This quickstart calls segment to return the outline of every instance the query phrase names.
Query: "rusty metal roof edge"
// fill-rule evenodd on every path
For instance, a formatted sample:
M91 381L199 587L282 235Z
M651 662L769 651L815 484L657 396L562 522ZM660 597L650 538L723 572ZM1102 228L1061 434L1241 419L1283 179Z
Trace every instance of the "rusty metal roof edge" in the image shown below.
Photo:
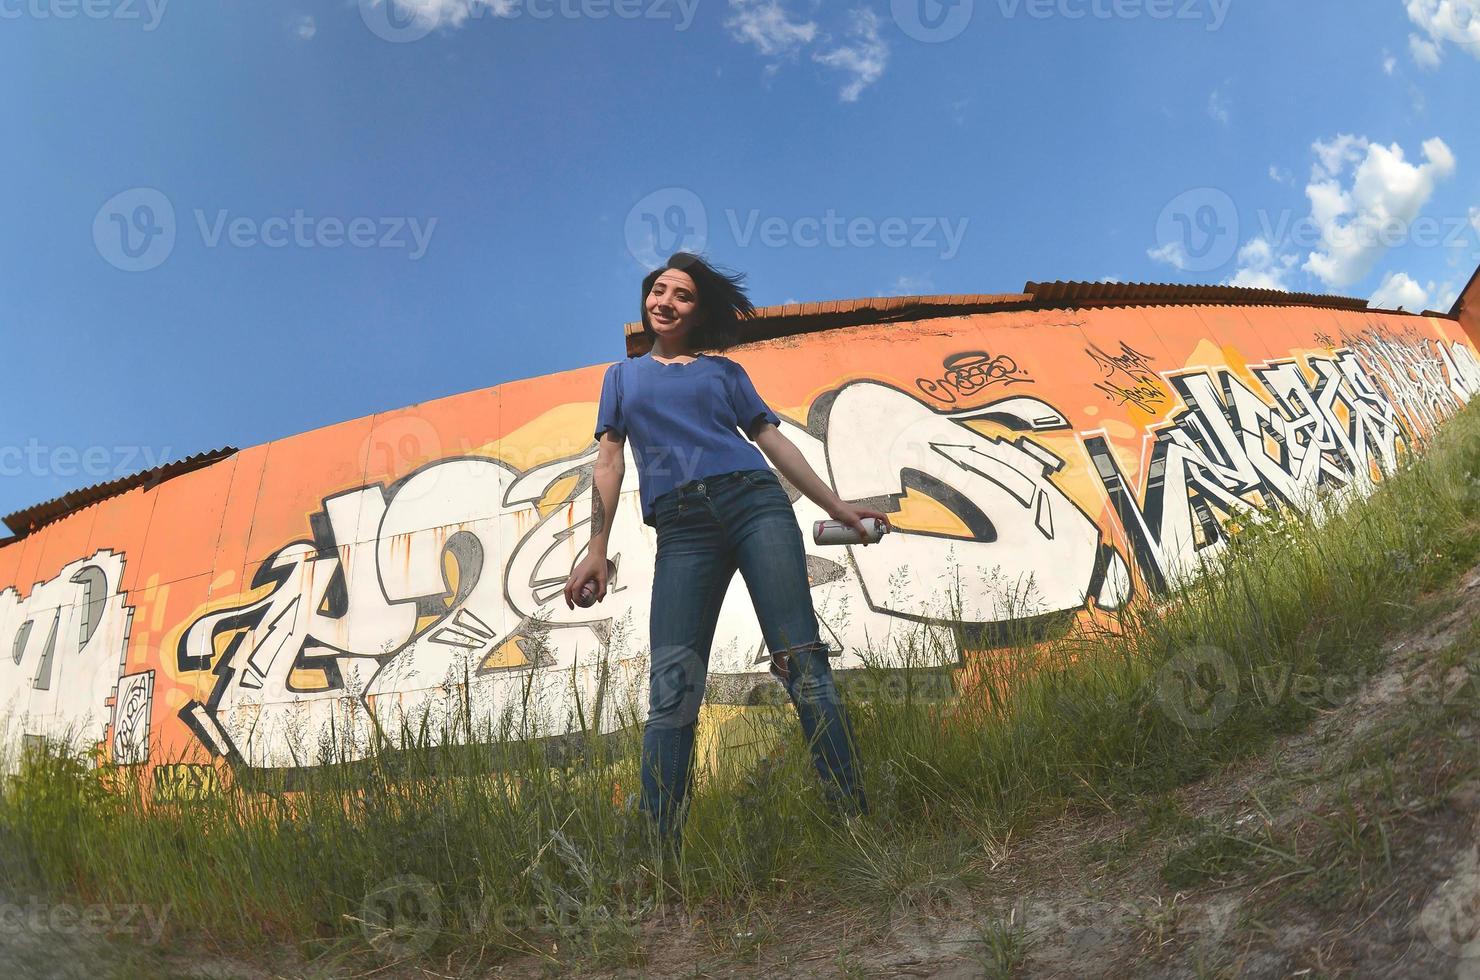
M743 321L740 343L848 326L876 324L929 316L1036 309L1144 306L1242 305L1328 308L1356 312L1371 311L1368 301L1351 297L1232 286L1161 283L1097 283L1078 281L1029 282L1020 293L990 294L948 294L866 298L818 303L791 303L757 308L753 316ZM638 355L648 348L640 321L623 324L628 356ZM1375 311L1400 315L1419 315L1400 311Z
M2 521L14 534L13 538L0 541L0 546L18 541L48 525L96 504L141 486L156 486L172 478L203 468L238 453L237 447L226 446L216 450L207 451L108 481L75 490L5 516Z
M1312 306L1357 311L1370 309L1366 300L1334 295L1286 292L1281 290L1231 286L1163 283L1090 283L1077 281L1027 282L1023 291L1033 294L1035 306L1068 306L1084 307L1109 306L1248 305Z
M870 297L847 300L772 305L756 308L752 316L742 320L742 332L753 332L746 329L756 325L779 320L809 320L846 317L852 314L894 314L903 309L924 308L937 309L991 307L1015 307L1030 303L1033 299L1028 294L948 294ZM624 336L631 337L643 334L641 320L624 323ZM865 316L859 323L874 322Z

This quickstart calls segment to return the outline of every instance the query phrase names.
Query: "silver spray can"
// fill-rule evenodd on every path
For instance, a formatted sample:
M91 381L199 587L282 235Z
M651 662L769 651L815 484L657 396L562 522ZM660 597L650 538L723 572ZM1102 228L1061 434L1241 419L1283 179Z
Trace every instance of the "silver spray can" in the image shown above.
M814 542L819 545L832 545L877 543L890 528L886 523L877 518L865 517L862 522L869 530L869 536L861 540L855 528L841 521L835 520L819 520L814 522Z

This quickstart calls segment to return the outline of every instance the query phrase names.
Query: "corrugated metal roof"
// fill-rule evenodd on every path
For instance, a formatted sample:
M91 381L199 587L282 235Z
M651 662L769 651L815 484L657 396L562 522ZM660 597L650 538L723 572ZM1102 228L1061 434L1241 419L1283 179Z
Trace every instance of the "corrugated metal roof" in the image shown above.
M1033 306L1041 308L1078 307L1187 305L1254 305L1311 306L1361 312L1369 307L1366 300L1321 294L1291 293L1278 290L1241 287L1150 283L1096 283L1055 281L1050 283L1027 283L1023 290L1033 295Z
M1028 282L1020 294L963 294L884 297L758 307L754 317L742 323L741 343L840 327L1009 310L1107 307L1112 306L1246 305L1305 306L1364 312L1369 308L1366 300L1339 296L1240 287L1150 283L1098 283L1057 281L1049 283ZM628 356L639 356L651 347L639 321L623 326Z
M1028 308L1033 298L1025 294L954 294L895 296L767 306L757 308L754 316L742 323L741 342L749 342L839 327L924 319L989 311ZM646 352L650 344L639 321L624 324L628 356L636 356Z
M44 526L101 501L139 487L153 487L172 478L206 466L235 454L238 450L234 447L225 447L216 450L197 454L184 459L164 464L113 480L70 492L59 497L16 512L4 517L4 524L15 534L14 538L0 541L0 545L23 538Z

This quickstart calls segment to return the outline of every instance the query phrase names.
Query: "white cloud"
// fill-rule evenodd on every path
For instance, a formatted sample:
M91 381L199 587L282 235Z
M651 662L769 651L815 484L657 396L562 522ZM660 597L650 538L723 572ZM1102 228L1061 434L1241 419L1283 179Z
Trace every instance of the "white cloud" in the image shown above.
M1475 57L1480 59L1480 0L1407 0L1406 9L1410 20L1428 36L1423 37L1416 33L1410 35L1410 51L1416 63L1427 68L1437 67L1440 62L1444 45L1451 43Z
M295 21L293 27L293 34L298 40L307 41L316 37L317 27L315 18L310 15L301 15Z
M732 15L724 24L736 41L752 45L765 57L776 57L793 53L797 48L814 40L819 32L816 22L793 20L782 6L780 0L728 0Z
M1410 53L1415 63L1421 68L1432 69L1438 67L1442 59L1442 53L1439 45L1416 34L1409 34Z
M1275 165L1271 165L1268 172L1270 179L1278 183L1293 185L1294 178L1292 173Z
M1349 164L1361 159L1369 144L1367 139L1343 133L1329 143L1316 142L1312 148L1318 158L1313 170L1313 180L1335 176Z
M371 0L377 4L384 2L393 3L402 16L410 17L426 28L459 27L470 17L479 16L484 9L498 17L506 17L515 12L519 0Z
M1448 311L1452 309L1458 300L1459 294L1459 283L1446 283L1431 294L1433 298L1431 308L1438 311Z
M1459 282L1455 280L1446 281L1441 285L1430 279L1426 286L1401 271L1387 275L1378 289L1369 300L1369 305L1376 308L1391 309L1404 309L1410 312L1421 312L1427 309L1446 311L1452 308L1458 299Z
M1216 121L1225 126L1229 125L1231 120L1228 98L1221 88L1210 93L1207 110L1209 116Z
M929 275L914 276L906 275L900 275L888 289L876 295L885 296L929 295L933 290L934 286Z
M882 75L887 64L889 49L879 34L880 20L872 10L861 9L854 12L847 32L853 43L813 54L815 62L843 71L850 76L840 91L840 99L845 102L856 102L863 89L877 81Z
M1404 272L1394 272L1387 275L1378 289L1369 299L1369 305L1376 308L1391 309L1404 309L1410 312L1420 312L1429 307L1429 291Z
M1395 74L1397 63L1397 59L1384 50L1384 58L1382 64L1383 70L1386 75L1391 76Z
M1317 159L1306 193L1311 203L1311 216L1320 231L1321 245L1310 254L1303 268L1328 286L1345 287L1366 277L1394 239L1395 230L1400 239L1430 199L1438 182L1455 172L1455 157L1443 140L1436 138L1423 142L1424 164L1409 164L1400 145L1376 145L1363 138L1343 135L1331 142L1313 144ZM1351 186L1343 186L1341 179L1348 167L1352 168Z
M1173 239L1160 248L1148 249L1147 254L1149 258L1172 266L1179 271L1184 271L1188 264L1188 257L1183 243L1179 240Z
M1265 237L1256 237L1244 245L1238 253L1238 268L1234 276L1223 284L1231 286L1266 289L1288 290L1287 278L1298 261L1298 256L1294 254L1279 254Z

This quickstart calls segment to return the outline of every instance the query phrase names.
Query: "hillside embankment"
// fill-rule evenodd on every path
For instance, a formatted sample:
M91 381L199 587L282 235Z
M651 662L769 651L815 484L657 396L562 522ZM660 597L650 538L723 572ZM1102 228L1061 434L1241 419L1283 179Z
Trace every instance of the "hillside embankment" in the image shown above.
M878 684L852 704L873 811L865 820L838 825L821 809L805 747L782 712L761 762L724 762L696 793L677 864L633 833L643 822L628 806L636 744L592 741L581 758L395 752L292 790L236 786L180 806L142 806L122 773L60 751L39 751L0 797L0 975L35 976L1046 976L1480 976L1480 746L1480 410L1453 418L1420 456L1318 521L1308 514L1243 515L1218 559L1177 594L1127 610L1116 632L1011 638L981 686L944 700L934 688Z

